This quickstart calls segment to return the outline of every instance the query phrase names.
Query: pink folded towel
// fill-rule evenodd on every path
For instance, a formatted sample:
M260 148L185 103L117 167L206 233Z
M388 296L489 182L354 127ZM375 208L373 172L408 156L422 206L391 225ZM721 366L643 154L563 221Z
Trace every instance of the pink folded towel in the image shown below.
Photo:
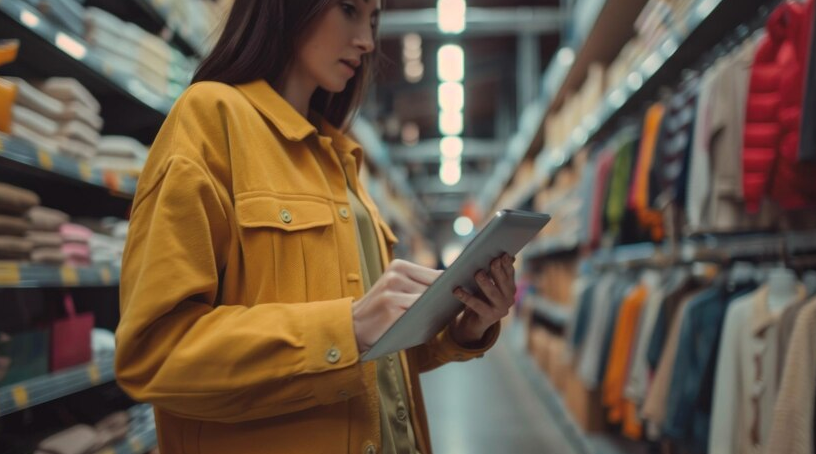
M63 239L67 243L77 243L84 244L87 248L87 244L94 233L89 228L77 224L67 223L60 226L59 232Z
M87 244L75 243L64 243L61 250L66 260L66 264L77 266L86 266L91 264L91 253L90 248Z

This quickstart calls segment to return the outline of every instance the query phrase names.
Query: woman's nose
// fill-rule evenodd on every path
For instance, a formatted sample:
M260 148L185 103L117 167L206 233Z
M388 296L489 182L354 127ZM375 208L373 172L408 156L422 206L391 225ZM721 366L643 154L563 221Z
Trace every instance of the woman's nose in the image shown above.
M354 39L353 44L357 48L364 53L370 53L374 51L375 45L374 41L373 32L370 27L366 26L365 29L357 34Z

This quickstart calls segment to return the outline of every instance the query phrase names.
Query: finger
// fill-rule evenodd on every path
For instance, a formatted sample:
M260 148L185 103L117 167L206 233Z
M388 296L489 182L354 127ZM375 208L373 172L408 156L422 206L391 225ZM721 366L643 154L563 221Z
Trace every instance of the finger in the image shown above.
M491 319L493 312L493 308L487 303L481 299L477 298L465 290L460 287L454 291L454 294L458 300L462 302L465 306L473 311L482 319Z
M495 307L502 307L506 305L502 303L503 297L501 292L485 271L481 270L476 275L476 281L479 288L483 293L487 299L488 303Z
M507 306L513 302L515 295L515 286L514 279L505 275L500 278L494 278L495 283L497 287L500 291L503 296L501 301L503 306Z
M406 293L422 293L427 289L427 285L424 285L411 279L406 275L395 269L389 269L381 276L382 284L388 290Z
M503 258L497 258L492 261L490 265L490 273L494 281L498 282L499 279L503 279L507 277L507 272L503 264Z
M407 276L411 279L421 284L428 286L432 284L442 273L442 271L424 267L414 263L402 260L395 260L389 267Z
M510 277L515 278L515 273L516 271L514 265L515 257L506 254L503 258L502 261L503 266Z

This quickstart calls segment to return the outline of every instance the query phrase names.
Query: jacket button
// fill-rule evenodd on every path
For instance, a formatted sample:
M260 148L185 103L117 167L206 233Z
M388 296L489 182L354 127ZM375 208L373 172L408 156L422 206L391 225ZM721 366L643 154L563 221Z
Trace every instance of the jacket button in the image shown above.
M337 363L340 359L341 355L341 352L336 348L332 347L327 351L326 355L326 359L329 363L333 364Z
M365 449L364 453L367 454L376 454L376 447L372 444L368 444Z
M407 417L407 411L403 408L399 408L397 412L397 416L399 421L405 421Z
M287 224L291 223L293 219L291 214L288 210L284 209L280 211L280 218L283 222Z
M339 209L339 213L342 219L348 219L350 214L349 215L349 211L346 207L342 207Z

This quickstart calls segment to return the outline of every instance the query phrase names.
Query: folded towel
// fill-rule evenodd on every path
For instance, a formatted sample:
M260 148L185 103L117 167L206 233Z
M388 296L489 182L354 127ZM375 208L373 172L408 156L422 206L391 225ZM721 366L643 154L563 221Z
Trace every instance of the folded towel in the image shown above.
M56 248L46 247L35 248L31 253L31 261L38 264L59 265L63 265L66 261L66 256L62 253L61 246Z
M41 134L20 123L12 122L10 131L11 135L29 142L37 146L37 148L51 154L55 155L59 153L59 144L56 139Z
M33 243L35 248L49 247L54 248L60 248L64 242L62 237L58 232L50 231L40 231L30 230L25 233L25 238L29 240Z
M44 93L64 102L77 101L83 104L95 114L99 114L101 110L100 102L80 83L76 79L70 78L54 77L46 80L40 87Z
M16 104L26 107L50 119L57 119L65 114L65 104L61 101L39 90L21 78L11 77L4 77L8 80L15 84L18 90L17 95L15 100Z
M91 263L91 256L90 249L86 244L74 243L65 243L61 249L66 258L65 262L67 265L78 266L89 266Z
M97 430L98 436L95 448L100 449L127 436L130 426L130 418L126 412L117 412L106 417L95 425L95 429Z
M91 230L81 225L70 223L60 225L59 231L65 243L75 243L84 244L86 247L93 234ZM88 258L91 254L87 254Z
M36 193L20 188L6 184L0 182L0 212L16 214L22 214L40 203L40 198Z
M0 215L0 235L13 236L24 236L30 228L29 222L25 219L21 217L10 216L4 215Z
M73 33L79 36L83 36L85 29L84 24L82 19L84 8L75 0L28 0L44 14L61 26Z
M92 166L99 169L123 172L133 176L138 176L144 168L144 162L142 161L129 158L110 156L103 156L97 155L89 161Z
M26 219L32 224L32 230L42 231L57 232L59 231L61 226L70 222L70 216L62 211L44 207L38 206L30 209L26 214Z
M25 238L10 236L0 236L0 259L21 260L28 260L33 249L33 243Z
M98 155L131 158L142 161L146 160L148 153L148 148L137 140L133 138L125 136L119 136L107 135L100 138L98 145Z
M76 140L95 146L96 147L100 139L100 135L99 131L95 130L90 126L81 121L75 120L70 120L59 125L59 129L58 136Z
M93 158L97 154L96 146L77 140L59 136L47 136L39 133L19 123L13 122L11 126L11 134L16 137L20 138L38 146L38 148L52 154L60 154L74 159L83 160L88 160Z
M85 454L94 447L98 436L97 431L91 427L86 425L77 425L70 428L45 439L38 444L38 451L34 454L40 454L44 453L53 454Z
M98 113L94 113L91 109L81 102L77 101L70 101L65 104L66 107L64 115L57 118L61 121L77 120L82 122L93 128L96 131L101 131L104 124L102 117Z
M12 119L13 123L23 126L47 137L52 138L58 134L60 130L60 124L55 120L49 118L29 108L19 105L14 105L12 108Z

